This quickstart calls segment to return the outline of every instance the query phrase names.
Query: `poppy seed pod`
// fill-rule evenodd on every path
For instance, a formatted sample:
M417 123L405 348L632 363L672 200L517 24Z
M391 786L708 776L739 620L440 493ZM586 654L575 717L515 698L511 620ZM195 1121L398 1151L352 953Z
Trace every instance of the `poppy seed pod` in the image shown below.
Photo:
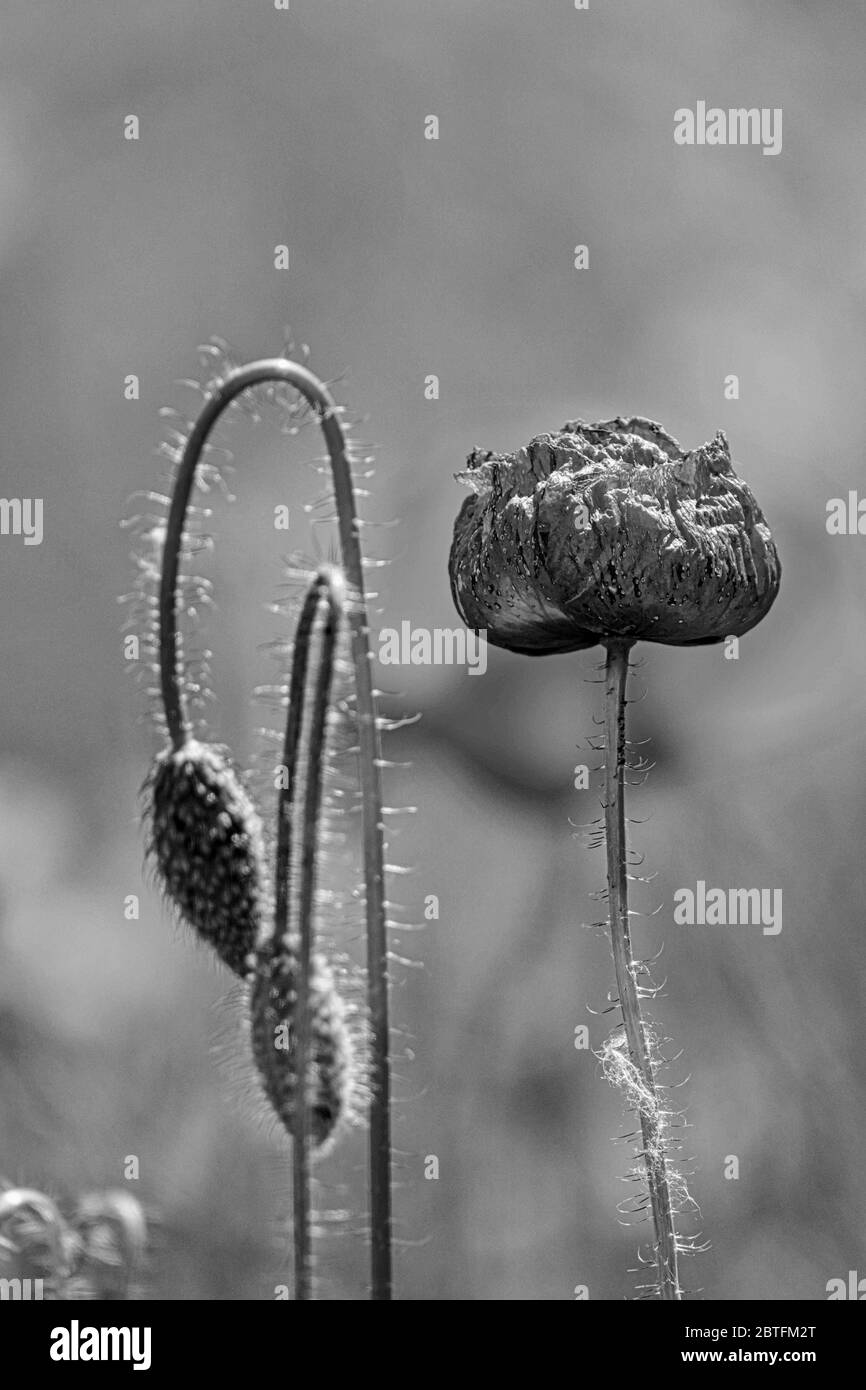
M612 639L683 645L707 644L747 632L765 616L779 591L780 564L770 531L750 488L735 474L724 432L694 451L685 451L660 425L640 417L598 423L568 422L559 433L542 434L510 456L475 449L457 479L472 489L456 520L449 569L455 606L468 627L486 630L490 643L530 655L575 651Z
M237 975L244 975L250 963L261 919L264 848L262 828L258 813L225 754L219 748L189 739L178 749L171 748L159 757L145 786L150 831L148 849L165 893L177 909L180 915Z

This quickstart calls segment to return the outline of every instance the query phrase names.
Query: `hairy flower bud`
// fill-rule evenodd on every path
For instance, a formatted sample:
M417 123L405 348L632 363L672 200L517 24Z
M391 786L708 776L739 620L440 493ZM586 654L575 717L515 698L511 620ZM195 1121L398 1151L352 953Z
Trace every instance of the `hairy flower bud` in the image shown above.
M265 1094L287 1132L292 1135L298 1082L295 1050L295 1023L297 996L297 956L285 937L282 944L268 943L261 948L250 1003L252 1049ZM356 1057L342 999L335 986L331 970L323 957L313 956L308 984L310 1032L307 1090L310 1113L310 1137L314 1148L319 1149L333 1137L341 1121L349 1116L356 1087Z
M261 916L264 850L261 824L257 811L224 753L214 746L188 739L179 749L170 748L158 758L144 789L148 798L149 834L148 850L164 890L180 915L237 975L245 975L255 944Z
M449 564L454 603L467 626L486 630L490 643L530 655L580 650L612 638L680 645L707 644L745 633L765 616L779 591L780 564L770 531L750 488L735 474L724 432L694 451L685 451L660 425L639 417L597 423L568 422L559 433L540 435L513 455L474 450L458 479L473 490L457 517Z

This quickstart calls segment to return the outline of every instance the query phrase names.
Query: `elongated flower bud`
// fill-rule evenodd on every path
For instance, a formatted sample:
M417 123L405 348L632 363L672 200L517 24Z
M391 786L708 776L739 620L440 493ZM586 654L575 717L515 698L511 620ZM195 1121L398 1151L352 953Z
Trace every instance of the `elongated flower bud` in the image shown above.
M491 643L531 655L578 650L611 638L681 645L712 643L748 631L766 615L779 590L780 564L770 531L750 488L735 474L725 433L694 451L685 451L662 427L639 416L594 424L573 420L557 433L540 435L512 455L475 451L458 479L473 490L457 518L449 565L454 603L468 626L485 630Z
M340 570L324 565L308 588L299 618L295 638L283 754L287 777L279 804L274 929L260 944L250 1002L253 1052L267 1097L295 1146L295 1180L300 1188L309 1183L304 1150L325 1145L349 1110L354 1089L355 1058L344 1006L326 959L313 951L316 882L322 843L322 785L327 752L329 716L339 637L344 622L345 584Z
M256 809L225 754L214 746L188 739L180 748L167 750L158 759L144 788L148 799L149 837L148 850L164 891L181 916L236 974L243 976L250 967L261 916L264 853L261 823Z
M278 947L269 942L261 949L250 1004L252 1050L266 1096L290 1137L293 1132L298 1086L295 1025L297 1000L298 956L285 939ZM355 1087L356 1062L352 1036L346 1019L345 1006L334 984L330 968L320 955L312 958L308 987L310 1030L306 1096L308 1104L311 1144L316 1150L325 1146L351 1111Z

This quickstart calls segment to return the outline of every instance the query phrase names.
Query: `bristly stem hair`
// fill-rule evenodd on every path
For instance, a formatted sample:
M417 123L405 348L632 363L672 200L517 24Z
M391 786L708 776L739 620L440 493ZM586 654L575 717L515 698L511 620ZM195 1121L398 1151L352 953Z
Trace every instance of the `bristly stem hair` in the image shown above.
M283 757L286 774L278 798L274 933L275 944L287 935L297 943L296 1008L293 1027L296 1077L296 1098L293 1117L293 1232L295 1263L295 1300L306 1301L312 1297L313 1275L310 1186L310 1103L318 1082L314 1074L312 1087L309 1078L312 1062L310 991L322 792L326 734L342 608L342 579L337 571L322 570L311 583L302 608L295 639ZM289 896L299 744L305 728L305 770L303 780L303 806L300 812L300 873L296 896L296 919L290 921ZM313 683L307 700L307 674L313 652Z
M166 530L159 594L159 657L162 700L168 733L176 750L182 746L189 733L179 666L178 637L178 572L188 509L198 464L211 431L226 408L245 391L265 384L282 383L297 391L316 412L325 440L331 467L343 567L348 587L347 610L350 622L359 740L359 761L366 910L367 984L369 1014L371 1299L388 1300L392 1297L389 1009L384 874L384 839L380 767L381 755L372 681L369 629L357 509L344 432L334 400L324 384L306 368L285 358L270 358L232 369L217 383L205 403L184 446L177 471Z
M643 1152L655 1237L655 1255L660 1299L674 1302L682 1298L678 1275L677 1246L661 1110L656 1085L651 1043L642 1016L630 937L627 876L627 854L625 806L626 730L626 687L631 643L608 641L605 672L605 741L604 804L610 933L616 983L630 1063L636 1074L634 1085L629 1088L639 1113Z

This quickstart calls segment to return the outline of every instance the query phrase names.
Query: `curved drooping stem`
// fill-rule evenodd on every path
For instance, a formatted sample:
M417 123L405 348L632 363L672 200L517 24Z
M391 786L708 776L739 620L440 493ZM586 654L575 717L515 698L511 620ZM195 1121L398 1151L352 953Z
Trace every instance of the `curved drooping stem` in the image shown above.
M660 1298L669 1302L681 1299L677 1265L677 1248L661 1113L649 1043L641 1012L630 938L627 875L627 849L625 819L625 769L626 765L625 694L631 643L608 643L605 676L605 743L604 804L610 934L616 981L630 1063L637 1083L630 1089L639 1112L645 1165L656 1243L655 1250Z
M196 469L209 436L222 413L243 391L268 383L283 383L299 392L316 411L326 444L331 466L343 568L349 588L348 604L359 738L359 760L366 909L367 977L370 1036L370 1166L371 1298L388 1301L392 1294L389 1010L384 885L384 857L379 735L373 694L369 632L357 512L345 438L335 403L327 388L308 369L283 357L257 361L229 372L209 396L184 446L178 469L166 528L159 598L159 650L161 693L168 732L175 749L180 747L189 733L178 658L178 579L181 549Z

